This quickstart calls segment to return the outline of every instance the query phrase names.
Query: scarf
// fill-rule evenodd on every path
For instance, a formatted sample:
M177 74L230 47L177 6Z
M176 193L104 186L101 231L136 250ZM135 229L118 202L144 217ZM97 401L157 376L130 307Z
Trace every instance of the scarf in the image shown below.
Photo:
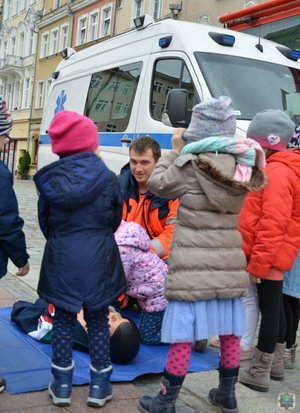
M250 181L252 173L252 168L256 165L259 169L263 169L266 164L265 154L261 146L254 140L247 138L226 137L220 136L204 138L198 141L190 143L184 146L181 153L184 154L197 154L210 152L214 153L226 153L234 155L236 159L236 168L234 177L235 181L246 182Z

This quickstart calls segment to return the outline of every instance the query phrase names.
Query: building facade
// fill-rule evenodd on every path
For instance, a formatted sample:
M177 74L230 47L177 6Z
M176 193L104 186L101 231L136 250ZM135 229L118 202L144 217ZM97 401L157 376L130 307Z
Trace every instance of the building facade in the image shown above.
M77 51L133 28L133 19L143 14L150 14L155 20L170 18L208 24L219 25L218 16L231 11L256 3L256 1L232 0L174 0L174 2L162 0L2 0L1 14L0 45L0 96L5 100L14 120L12 136L17 142L16 163L25 150L29 151L32 163L29 175L32 177L37 167L37 154L39 143L39 134L42 115L53 73L62 58L61 52L69 46Z

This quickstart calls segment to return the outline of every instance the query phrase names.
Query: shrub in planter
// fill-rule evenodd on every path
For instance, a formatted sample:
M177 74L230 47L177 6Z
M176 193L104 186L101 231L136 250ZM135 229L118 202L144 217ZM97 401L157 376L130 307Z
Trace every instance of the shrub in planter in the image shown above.
M17 173L21 178L22 179L26 179L28 174L30 165L31 163L31 159L30 155L28 151L25 151L23 155L19 159L19 161L17 169Z

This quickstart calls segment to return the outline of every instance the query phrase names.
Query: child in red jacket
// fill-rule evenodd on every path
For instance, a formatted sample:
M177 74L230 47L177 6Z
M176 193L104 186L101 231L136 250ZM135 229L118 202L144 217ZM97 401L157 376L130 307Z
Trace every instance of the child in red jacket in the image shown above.
M239 223L239 229L243 238L243 248L248 260L247 270L252 281L256 283L261 320L258 341L253 358L245 368L240 369L239 378L240 382L258 391L268 391L270 379L282 380L284 376L284 370L283 355L285 347L285 321L282 297L283 272L291 269L300 247L300 158L298 153L286 150L288 142L292 138L295 126L291 119L283 111L270 109L259 112L253 119L247 131L247 136L259 142L264 149L267 159L267 165L265 170L268 180L267 186L258 193L249 193L240 214Z

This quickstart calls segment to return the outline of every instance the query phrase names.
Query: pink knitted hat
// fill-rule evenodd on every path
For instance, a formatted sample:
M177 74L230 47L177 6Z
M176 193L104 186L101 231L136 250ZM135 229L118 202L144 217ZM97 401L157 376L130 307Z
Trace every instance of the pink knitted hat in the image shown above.
M53 153L60 155L69 155L84 152L95 152L99 145L99 137L97 128L91 119L78 113L66 110L64 110L57 113L54 117L48 129L48 133L51 139L52 149Z

